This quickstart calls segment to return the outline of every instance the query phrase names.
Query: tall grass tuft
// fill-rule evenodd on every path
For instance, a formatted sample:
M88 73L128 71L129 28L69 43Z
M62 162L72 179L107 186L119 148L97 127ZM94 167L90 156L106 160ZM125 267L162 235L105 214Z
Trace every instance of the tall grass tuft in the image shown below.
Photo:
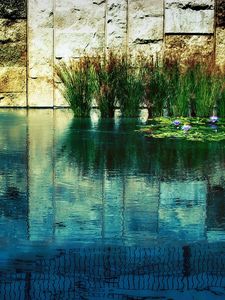
M221 81L221 85L220 92L218 96L216 106L217 104L218 115L221 117L225 118L225 80Z
M95 56L93 60L94 68L96 74L97 82L95 94L95 97L97 101L102 117L107 117L112 118L114 115L114 111L116 103L118 83L118 80L120 76L120 61L117 54L110 52L106 58L99 56Z
M142 104L146 105L148 109L150 118L165 115L172 116L190 116L207 117L211 115L216 111L220 117L225 117L225 81L224 74L211 65L207 66L203 64L190 60L185 67L181 67L178 61L172 58L163 62L155 61L150 57L139 55L135 60L130 56L113 52L109 52L105 57L99 55L85 56L76 61L72 61L68 64L63 63L56 67L56 72L62 83L62 93L74 112L74 116L85 117L89 116L92 100L95 98L101 112L102 117L113 117L115 106L119 106L124 117L137 117L139 114L139 109Z
M147 107L149 112L149 117L159 116L163 116L165 113L171 116L172 112L172 104L174 100L174 96L177 88L178 76L178 69L176 64L168 64L166 61L164 64L157 62L159 61L154 62L150 60L147 60L142 67L143 71L143 78L145 90L144 103Z
M93 95L96 89L97 82L96 79L96 74L94 71L92 59L87 56L85 56L76 61L71 61L69 64L63 63L57 66L56 67L56 73L62 84L61 92L73 111L76 117L89 117Z
M142 74L143 74L139 64L132 61L131 57L125 55L121 55L123 56L118 57L119 63L119 74L117 82L117 86L116 97L122 113L122 116L127 117L137 117L139 114L139 108L144 98L144 83Z

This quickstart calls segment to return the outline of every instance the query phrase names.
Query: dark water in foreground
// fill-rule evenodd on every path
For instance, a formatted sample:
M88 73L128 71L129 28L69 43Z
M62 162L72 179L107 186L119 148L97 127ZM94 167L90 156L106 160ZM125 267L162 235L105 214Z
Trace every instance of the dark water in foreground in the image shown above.
M74 120L68 111L53 110L7 111L3 109L0 113L0 299L154 299L225 299L225 143L198 143L174 141L151 141L134 132L138 122L134 120L104 120L98 123L87 120Z

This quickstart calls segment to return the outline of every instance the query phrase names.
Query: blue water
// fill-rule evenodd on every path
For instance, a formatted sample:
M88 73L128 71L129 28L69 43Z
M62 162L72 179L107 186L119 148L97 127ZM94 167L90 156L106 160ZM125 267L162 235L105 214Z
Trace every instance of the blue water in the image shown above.
M149 140L135 131L140 125L139 120L102 120L74 119L69 110L37 110L0 110L0 299L154 299L225 299L225 143L209 143L166 140Z

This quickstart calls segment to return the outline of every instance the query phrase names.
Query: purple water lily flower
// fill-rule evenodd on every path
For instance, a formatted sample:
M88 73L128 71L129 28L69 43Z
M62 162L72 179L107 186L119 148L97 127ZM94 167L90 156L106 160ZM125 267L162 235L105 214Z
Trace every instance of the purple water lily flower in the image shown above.
M191 125L185 124L187 125L183 125L182 127L182 131L183 130L186 132L190 130L191 129Z
M173 123L173 125L178 126L182 123L178 120L175 120L171 123Z
M211 115L210 120L212 123L216 123L217 122L219 118L216 116L212 116Z

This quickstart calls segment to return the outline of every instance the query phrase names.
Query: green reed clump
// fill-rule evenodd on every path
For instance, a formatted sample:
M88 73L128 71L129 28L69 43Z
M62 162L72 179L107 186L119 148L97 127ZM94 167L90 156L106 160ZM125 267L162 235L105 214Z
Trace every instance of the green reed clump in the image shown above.
M97 80L96 90L94 96L97 101L102 117L114 117L114 110L116 106L120 107L123 117L137 117L139 113L139 107L144 95L144 85L140 66L136 63L132 62L131 58L127 55L110 51L105 58L96 55L92 60Z
M152 59L145 61L142 65L143 75L143 79L145 91L144 98L144 103L147 107L149 112L150 117L158 116L162 116L165 114L172 114L172 104L174 100L174 96L176 92L179 74L177 64L170 64L167 62L163 64L158 62L158 59L154 63Z
M218 115L224 118L225 118L225 80L221 81L221 87L220 92L217 99L216 106L218 111Z
M137 117L139 114L139 109L140 105L143 101L144 97L144 87L143 74L140 66L136 63L132 61L131 57L125 56L127 55L122 55L119 59L119 74L117 84L117 90L116 94L117 100L121 110L123 117Z
M56 72L62 83L62 93L74 112L75 116L80 116L85 117L89 116L92 100L96 99L98 105L101 112L102 117L113 117L115 107L119 106L124 117L137 117L139 113L139 109L141 105L145 104L148 109L150 117L163 116L189 116L208 117L217 111L219 116L225 117L225 82L224 75L213 67L191 61L181 67L178 61L172 58L163 62L153 61L152 57L147 57L143 55L139 55L136 59L125 54L116 53L111 51L104 57L99 55L89 56L85 56L68 64L61 64L56 67Z
M97 82L95 93L95 97L98 105L101 112L101 117L110 117L110 118L114 116L114 111L116 103L118 83L118 81L120 74L120 61L115 53L110 52L106 59L102 57L98 56L94 57L93 61L95 73L96 74Z
M219 73L212 67L207 67L202 64L190 63L184 71L180 69L179 74L178 83L176 92L174 96L173 113L174 116L191 116L206 117L212 114L215 106L217 105L217 100L221 92L223 79L223 75Z
M96 89L97 82L96 81L96 74L93 67L93 63L91 57L85 56L76 61L71 61L69 64L63 63L56 67L56 73L62 84L61 92L73 111L76 117L89 117L93 95Z

